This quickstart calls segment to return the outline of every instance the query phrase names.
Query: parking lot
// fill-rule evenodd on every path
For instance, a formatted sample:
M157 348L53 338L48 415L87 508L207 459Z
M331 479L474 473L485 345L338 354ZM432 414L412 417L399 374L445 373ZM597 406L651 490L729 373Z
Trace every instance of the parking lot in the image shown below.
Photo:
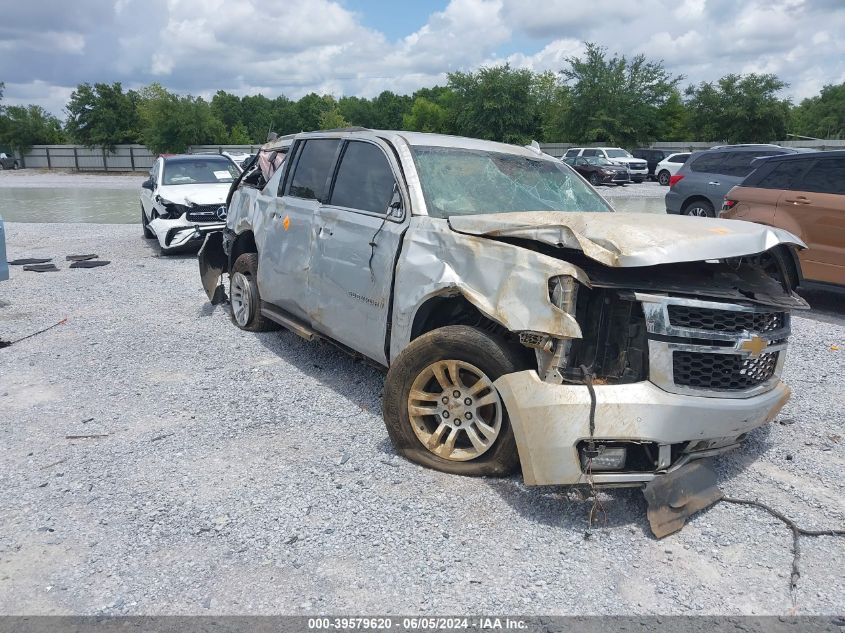
M590 527L588 490L524 487L520 476L503 480L462 478L419 468L395 455L379 413L383 373L326 345L310 344L285 331L251 335L232 326L226 307L207 304L193 256L161 258L136 225L8 223L8 257L53 257L61 271L39 275L13 268L11 281L0 285L0 340L13 341L67 318L64 324L0 350L0 488L0 611L7 614L448 613L593 614L841 614L845 589L845 538L802 538L801 578L790 592L791 534L785 525L757 509L719 504L695 516L681 532L657 542L648 527L642 493L628 488L601 491L599 521ZM772 424L755 432L743 448L714 461L722 488L732 496L765 501L808 529L845 525L845 421L842 376L845 371L845 323L837 300L821 294L822 311L795 317L785 376L794 396ZM601 190L615 202L619 196L660 204L663 188L648 184ZM113 263L97 270L69 270L63 257L73 253L95 253Z

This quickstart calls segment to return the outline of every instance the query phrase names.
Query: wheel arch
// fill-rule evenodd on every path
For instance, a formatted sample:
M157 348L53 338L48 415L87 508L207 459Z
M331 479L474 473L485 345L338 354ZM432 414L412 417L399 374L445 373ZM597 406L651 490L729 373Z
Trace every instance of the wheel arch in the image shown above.
M689 206L696 202L702 201L713 207L714 213L718 211L712 201L707 196L698 194L687 197L681 206L681 213L685 213Z
M412 323L410 340L414 340L420 336L435 329L449 325L469 325L478 327L501 334L508 332L507 328L502 324L483 312L462 293L455 293L434 295L425 300L416 310Z
M228 270L231 273L234 264L241 255L247 253L253 253L258 254L257 245L253 231L248 230L236 235L234 239L229 253Z

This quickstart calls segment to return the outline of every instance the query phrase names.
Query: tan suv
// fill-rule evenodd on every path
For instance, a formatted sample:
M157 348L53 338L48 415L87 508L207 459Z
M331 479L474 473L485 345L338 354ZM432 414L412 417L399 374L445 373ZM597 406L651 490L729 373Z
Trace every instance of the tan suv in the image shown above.
M837 284L845 284L845 151L834 151L780 155L759 159L759 166L739 185L731 189L726 196L721 214L722 218L746 220L788 230L803 240L809 248L798 253L804 278L809 281Z

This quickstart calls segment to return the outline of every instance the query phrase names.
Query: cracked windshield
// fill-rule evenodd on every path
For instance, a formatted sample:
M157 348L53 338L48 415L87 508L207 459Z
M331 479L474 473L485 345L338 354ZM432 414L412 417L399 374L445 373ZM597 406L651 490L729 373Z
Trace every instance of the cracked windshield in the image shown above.
M611 212L611 207L582 181L564 167L548 160L539 160L503 153L423 146L414 148L414 154L430 216L443 218L453 215L465 215L528 211L588 211Z

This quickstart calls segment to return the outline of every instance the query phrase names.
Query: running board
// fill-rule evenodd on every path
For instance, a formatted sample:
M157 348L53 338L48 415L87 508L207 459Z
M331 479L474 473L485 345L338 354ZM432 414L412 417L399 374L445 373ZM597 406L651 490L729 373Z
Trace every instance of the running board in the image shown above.
M309 342L320 336L317 333L297 319L278 308L268 303L262 302L260 311L262 315L291 331Z

